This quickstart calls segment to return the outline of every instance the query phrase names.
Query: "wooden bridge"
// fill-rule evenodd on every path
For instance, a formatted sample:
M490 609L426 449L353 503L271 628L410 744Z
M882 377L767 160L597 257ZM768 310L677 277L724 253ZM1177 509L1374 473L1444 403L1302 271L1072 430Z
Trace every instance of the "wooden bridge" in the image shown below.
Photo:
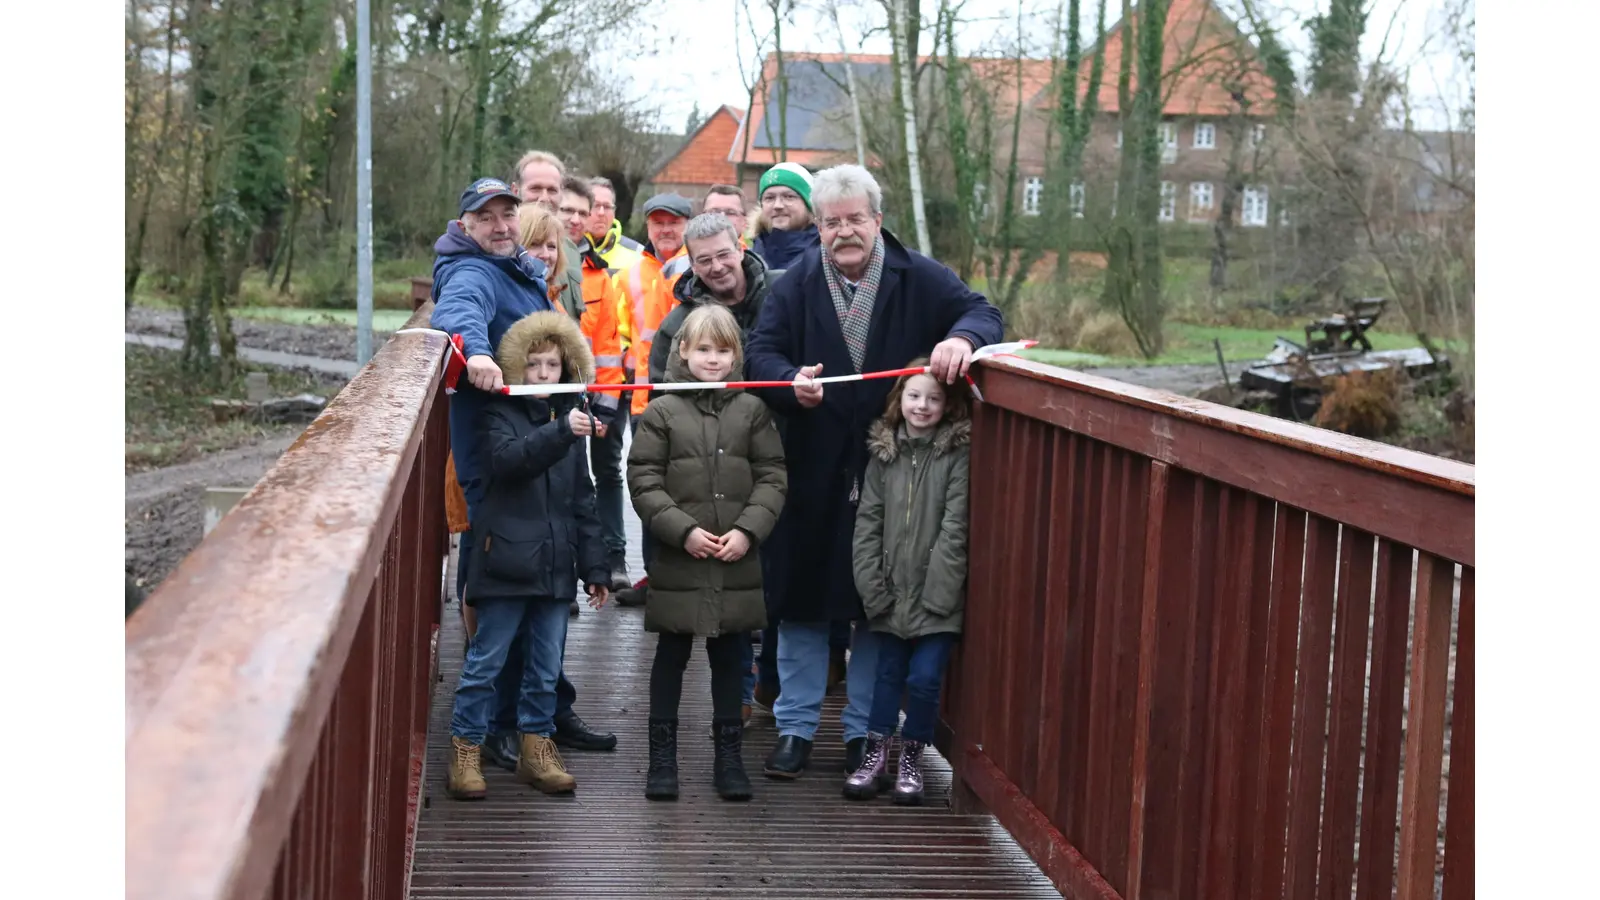
M683 741L684 800L650 805L642 798L648 670L653 644L633 610L586 611L572 627L567 662L583 714L621 737L615 754L566 754L580 787L573 798L548 798L491 771L489 801L460 805L443 798L443 747L463 634L443 579L446 543L441 483L448 447L440 336L395 336L127 624L127 896L132 900L219 900L223 898L739 897L1404 898L1473 896L1474 468L1466 465L1048 366L1016 361L983 364L973 446L972 558L968 629L952 665L927 808L845 802L836 715L826 716L810 772L794 784L756 778L754 803L718 803L709 788L710 742ZM773 739L770 718L750 728L746 760L758 762ZM686 735L710 712L696 688L685 692Z

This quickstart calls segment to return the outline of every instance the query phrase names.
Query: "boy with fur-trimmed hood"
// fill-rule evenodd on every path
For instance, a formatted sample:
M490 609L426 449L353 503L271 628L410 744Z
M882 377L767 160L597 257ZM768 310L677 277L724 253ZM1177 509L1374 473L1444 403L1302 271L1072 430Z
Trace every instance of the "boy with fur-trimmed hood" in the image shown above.
M491 397L481 417L479 438L486 470L486 494L474 521L465 601L476 611L477 629L468 647L451 721L453 751L448 774L449 795L457 799L481 799L487 794L481 768L481 751L495 699L495 685L513 641L524 641L528 650L516 709L521 742L516 777L546 793L568 793L576 786L552 740L558 678L572 592L581 578L596 609L605 604L610 579L582 437L594 433L596 421L577 394ZM561 312L541 311L521 319L506 332L496 356L506 385L590 382L595 364L576 322Z

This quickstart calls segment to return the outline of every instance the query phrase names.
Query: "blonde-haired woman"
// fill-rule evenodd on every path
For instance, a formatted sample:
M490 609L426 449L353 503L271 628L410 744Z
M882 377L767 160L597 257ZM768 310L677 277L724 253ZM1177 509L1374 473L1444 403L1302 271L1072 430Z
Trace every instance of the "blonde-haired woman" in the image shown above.
M537 203L523 203L519 210L519 242L531 255L545 264L550 303L570 315L569 302L577 303L577 309L582 310L582 297L569 299L564 296L568 283L560 274L565 272L567 263L563 246L564 227L555 214Z

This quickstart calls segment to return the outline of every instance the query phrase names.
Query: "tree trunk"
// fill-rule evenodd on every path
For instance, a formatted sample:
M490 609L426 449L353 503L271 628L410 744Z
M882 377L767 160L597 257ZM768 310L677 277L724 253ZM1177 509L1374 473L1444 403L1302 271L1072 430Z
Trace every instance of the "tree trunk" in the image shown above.
M837 0L829 0L828 9L837 34L846 77L847 93L851 108L857 165L865 167L866 161L861 107L851 55L848 49L838 14Z
M917 47L908 42L908 21L910 0L894 0L895 12L893 26L899 66L898 79L904 99L903 110L905 129L906 154L912 209L919 251L925 255L931 255L931 248L927 227L917 139L916 109L916 97L912 74L917 59Z
M779 161L787 161L788 144L787 140L788 84L784 74L784 59L782 43L782 10L783 0L771 0L774 28L774 53L776 68L779 129Z

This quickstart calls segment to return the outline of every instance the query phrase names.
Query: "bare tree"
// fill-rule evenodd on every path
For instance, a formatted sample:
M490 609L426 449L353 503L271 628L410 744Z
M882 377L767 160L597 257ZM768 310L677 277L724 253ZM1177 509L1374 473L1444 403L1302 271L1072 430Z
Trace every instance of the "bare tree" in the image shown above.
M848 99L850 103L857 165L865 167L866 158L860 98L855 77L855 69L840 20L838 0L827 0L826 7L837 35L845 73Z
M932 253L928 232L917 135L917 95L913 73L917 63L918 50L910 24L912 0L886 0L891 24L893 55L897 81L902 99L901 105L905 134L905 151L912 211L919 251L925 254Z

